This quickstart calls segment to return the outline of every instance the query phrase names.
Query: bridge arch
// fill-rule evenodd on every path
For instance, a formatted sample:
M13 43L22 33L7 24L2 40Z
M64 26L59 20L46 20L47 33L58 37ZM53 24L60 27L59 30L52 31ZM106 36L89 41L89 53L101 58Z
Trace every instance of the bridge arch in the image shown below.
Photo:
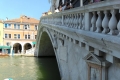
M21 53L22 49L22 45L19 43L15 43L13 46L14 53Z
M38 41L40 41L36 44L39 44L38 51L38 53L39 51L38 56L56 56L56 52L54 48L54 38L51 34L48 29L44 28L41 28L42 31L40 31L40 36Z
M39 38L37 39L37 43L36 48L37 52L35 52L35 55L37 53L37 56L40 57L44 57L48 56L46 57L50 56L51 58L51 56L56 58L55 61L56 59L56 64L58 67L57 66L59 74L57 73L59 76L60 78L61 76L60 68L59 65L60 67L59 60L57 57L58 56L57 53L55 46L55 44L57 40L56 38L55 40L55 35L49 31L50 30L45 27L41 26L40 27L39 33L40 31L40 33L36 35L40 36L36 38Z

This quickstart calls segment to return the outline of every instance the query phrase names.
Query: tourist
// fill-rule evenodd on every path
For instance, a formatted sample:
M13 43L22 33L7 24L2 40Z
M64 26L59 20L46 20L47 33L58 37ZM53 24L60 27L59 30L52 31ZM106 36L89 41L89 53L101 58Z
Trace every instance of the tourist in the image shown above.
M59 6L59 11L62 11L62 5Z
M55 13L59 12L59 7L56 9L55 7Z

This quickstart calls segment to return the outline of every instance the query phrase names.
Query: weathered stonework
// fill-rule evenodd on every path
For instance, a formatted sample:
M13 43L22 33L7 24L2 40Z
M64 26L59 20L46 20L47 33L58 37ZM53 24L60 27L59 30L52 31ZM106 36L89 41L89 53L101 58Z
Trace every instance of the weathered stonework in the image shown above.
M120 39L119 34L120 32L119 27L119 22L118 17L115 16L115 14L119 15L120 0L109 0L97 3L84 6L85 7L80 7L62 12L53 14L48 16L45 16L41 18L38 32L36 50L35 55L40 56L49 56L54 54L49 54L49 51L43 54L40 50L43 48L41 44L45 47L44 48L51 51L53 48L53 52L54 52L57 59L59 69L61 77L61 80L119 80L120 78L119 74L120 72ZM47 49L50 48L47 46L49 43L46 42L50 42L52 43L49 45L51 49ZM47 36L45 40L44 35L44 34L45 32ZM110 17L107 13L111 14L111 16ZM46 43L48 44L42 44Z

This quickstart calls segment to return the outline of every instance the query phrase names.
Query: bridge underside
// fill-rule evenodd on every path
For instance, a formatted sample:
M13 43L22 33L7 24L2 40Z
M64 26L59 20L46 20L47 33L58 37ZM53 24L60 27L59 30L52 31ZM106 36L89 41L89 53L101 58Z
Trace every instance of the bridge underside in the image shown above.
M45 32L43 32L41 37L40 42L39 52L38 56L55 56L54 50L50 39L47 33Z

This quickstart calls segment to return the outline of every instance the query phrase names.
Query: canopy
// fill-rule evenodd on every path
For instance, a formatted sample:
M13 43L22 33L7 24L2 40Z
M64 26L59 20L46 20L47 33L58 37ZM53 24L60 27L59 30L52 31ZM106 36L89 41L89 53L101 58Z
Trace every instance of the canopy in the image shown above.
M0 49L10 49L12 47L10 46L0 46Z
M36 42L32 42L33 45L37 43Z

